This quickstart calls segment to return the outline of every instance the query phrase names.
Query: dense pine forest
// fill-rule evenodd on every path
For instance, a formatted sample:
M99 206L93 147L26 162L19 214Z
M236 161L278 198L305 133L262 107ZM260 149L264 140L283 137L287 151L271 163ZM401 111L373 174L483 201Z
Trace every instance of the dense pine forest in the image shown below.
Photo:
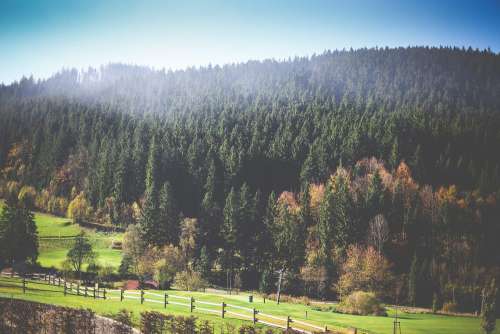
M278 284L284 293L319 298L340 298L358 290L372 291L387 302L473 312L481 309L481 291L490 278L500 275L500 55L487 50L415 47L327 51L320 55L279 61L270 60L169 71L113 63L98 69L64 70L45 80L25 78L13 84L0 86L0 197L6 199L31 197L34 209L70 217L80 224L113 226L125 230L128 246L120 271L125 275L156 279L167 286L172 280L172 257L183 258L189 270L186 275L198 275L211 284L275 292Z

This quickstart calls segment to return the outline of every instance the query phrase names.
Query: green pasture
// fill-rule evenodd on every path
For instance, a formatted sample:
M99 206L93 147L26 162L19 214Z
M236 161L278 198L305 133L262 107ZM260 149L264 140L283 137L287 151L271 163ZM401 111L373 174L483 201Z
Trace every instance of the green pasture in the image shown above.
M73 238L78 235L83 231L90 240L97 255L97 263L102 266L108 265L118 269L122 256L122 251L109 248L114 240L122 240L124 233L112 233L98 232L94 230L80 227L79 225L73 223L71 219L59 217L50 214L35 212L34 217L37 228L39 240L39 252L38 261L42 267L50 267L61 268L61 263L65 260L67 252L71 248L74 241ZM3 206L3 201L0 200L0 211Z
M169 290L168 295L190 296L194 297L195 301L204 301L216 303L225 302L234 305L255 308L264 313L284 317L288 315L295 319L312 323L321 326L327 325L332 330L344 331L347 327L357 327L360 331L371 334L391 334L395 311L389 308L389 317L359 316L339 314L331 311L321 311L313 305L309 306L300 304L284 303L278 305L273 301L268 300L264 303L261 297L255 297L253 303L249 303L247 294L232 295ZM165 310L161 304L147 302L142 306L138 300L126 300L122 302L118 300L95 300L90 297L86 298L81 296L64 296L61 288L42 285L32 285L30 286L48 291L29 291L24 295L19 287L14 288L3 286L6 281L17 281L13 279L2 278L0 284L0 296L24 299L65 306L90 308L99 314L115 313L119 310L125 308L133 312L137 324L139 313L146 310L153 310L171 314L187 316L192 314L203 320L209 320L218 328L223 325L228 324L238 326L243 323L249 324L252 322L234 318L230 314L223 320L219 315L206 313L195 309L193 313L189 313L189 307L168 304ZM480 334L480 319L472 317L462 317L425 314L413 314L399 312L402 333L409 334ZM217 310L218 306L201 306ZM108 296L119 296L119 294L108 293ZM164 291L151 291L160 294ZM241 312L240 310L232 309L236 312ZM494 333L499 334L498 328ZM163 298L151 297L160 300Z

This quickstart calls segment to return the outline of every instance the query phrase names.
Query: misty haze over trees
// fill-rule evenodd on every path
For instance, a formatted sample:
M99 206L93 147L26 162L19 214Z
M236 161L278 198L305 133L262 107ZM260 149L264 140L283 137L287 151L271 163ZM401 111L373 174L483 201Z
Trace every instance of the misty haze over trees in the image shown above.
M32 189L36 209L74 218L76 222L119 226L142 236L146 242L141 249L125 256L124 270L136 275L163 277L167 274L153 264L148 272L133 269L142 256L167 261L168 253L186 261L175 265L214 284L225 285L228 276L237 287L275 292L278 272L283 273L283 292L322 298L342 297L358 290L372 291L383 300L421 306L446 305L452 310L475 311L481 309L481 291L491 277L499 276L500 194L500 56L488 50L416 47L412 48L330 51L310 57L195 68L179 71L158 71L139 66L112 64L97 70L65 70L42 82L25 78L14 84L0 86L0 198L21 190Z

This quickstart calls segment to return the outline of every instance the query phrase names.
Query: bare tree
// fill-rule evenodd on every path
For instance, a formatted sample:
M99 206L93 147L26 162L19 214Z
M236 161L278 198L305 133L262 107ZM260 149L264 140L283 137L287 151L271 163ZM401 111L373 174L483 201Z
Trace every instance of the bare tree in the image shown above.
M382 214L378 214L369 222L368 237L368 243L372 246L377 250L381 255L384 244L388 239L389 235L389 229L387 221Z

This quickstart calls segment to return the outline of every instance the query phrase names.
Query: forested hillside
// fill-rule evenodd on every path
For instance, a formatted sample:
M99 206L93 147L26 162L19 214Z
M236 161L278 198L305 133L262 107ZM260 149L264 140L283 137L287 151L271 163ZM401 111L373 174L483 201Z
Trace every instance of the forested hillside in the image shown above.
M173 72L116 64L84 71L66 70L40 82L25 78L14 84L0 86L0 140L1 192L5 198L18 191L32 193L37 209L71 217L78 222L118 225L140 233L146 242L142 255L154 252L159 259L168 247L181 247L190 266L208 280L219 284L229 277L242 287L274 291L277 270L284 272L283 288L289 293L325 297L341 296L356 290L373 290L388 301L402 300L412 305L453 304L458 310L479 310L483 285L487 277L498 275L500 259L500 204L500 56L485 49L412 48L330 51L310 57L195 68ZM362 281L358 272L374 269L362 260L374 261L382 271L377 280ZM130 270L137 275L155 275L158 265L146 272L134 270L141 257L129 254Z

